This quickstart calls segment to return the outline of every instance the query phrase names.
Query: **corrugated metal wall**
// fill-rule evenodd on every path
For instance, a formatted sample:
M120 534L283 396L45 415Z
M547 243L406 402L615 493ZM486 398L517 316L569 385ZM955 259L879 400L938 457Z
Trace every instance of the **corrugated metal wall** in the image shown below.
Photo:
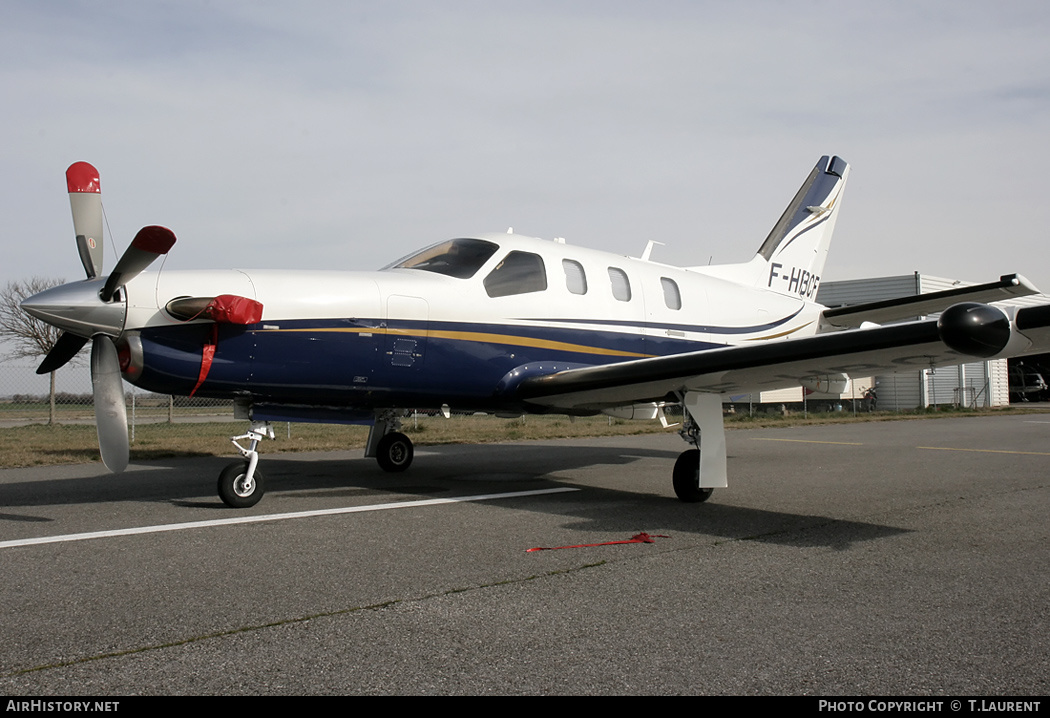
M1009 403L1007 362L1003 359L989 362L974 362L958 367L943 367L876 377L879 408L889 410L906 410L935 405L945 405L961 403L968 406L1001 406ZM832 307L878 301L968 286L974 283L914 273L907 275L823 283L819 288L817 302Z
M819 285L816 302L828 307L837 307L877 301L906 296L913 296L919 293L920 278L917 273L913 274L876 278L827 282Z

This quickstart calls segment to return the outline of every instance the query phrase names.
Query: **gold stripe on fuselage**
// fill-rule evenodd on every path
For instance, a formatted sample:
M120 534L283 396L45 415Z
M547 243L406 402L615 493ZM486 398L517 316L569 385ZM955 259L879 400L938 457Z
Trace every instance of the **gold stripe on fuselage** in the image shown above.
M425 337L546 349L569 352L631 358L650 358L658 355L627 351L528 337L494 333L444 330L429 330L398 328L300 328L296 329L263 329L262 332L299 332L380 334L415 337ZM808 322L795 328L779 333L747 339L747 341L757 341L783 337L799 331L813 323Z
M768 335L760 337L753 337L748 339L748 341L755 341L766 340L786 336L794 333L813 323L812 321L799 326L799 327L775 334Z
M260 332L295 332L381 334L427 338L436 338L538 348L577 353L634 358L648 358L656 355L625 351L535 338L492 333L442 330L424 330L393 328L305 328L301 329L264 329Z

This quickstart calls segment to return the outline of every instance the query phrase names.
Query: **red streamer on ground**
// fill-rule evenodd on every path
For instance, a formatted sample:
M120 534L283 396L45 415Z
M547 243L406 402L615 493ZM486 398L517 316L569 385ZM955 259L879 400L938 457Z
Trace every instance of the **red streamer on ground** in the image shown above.
M553 550L573 548L592 547L623 544L642 543L655 543L654 538L669 538L669 536L663 535L652 535L642 532L633 536L628 540L615 541L555 547L540 547L527 549L527 552L533 552L547 550Z

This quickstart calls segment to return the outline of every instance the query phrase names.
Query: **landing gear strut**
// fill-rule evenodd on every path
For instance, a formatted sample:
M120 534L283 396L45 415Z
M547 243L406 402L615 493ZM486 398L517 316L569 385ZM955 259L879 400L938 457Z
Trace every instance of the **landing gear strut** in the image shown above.
M265 438L274 439L273 429L268 422L252 422L250 429L246 434L231 438L231 441L245 459L228 465L220 474L217 488L219 496L226 505L235 508L247 508L257 504L265 492L263 478L256 469L259 456L257 449L259 442ZM246 439L251 441L248 448L241 446L238 442Z
M674 491L680 500L687 503L705 502L712 494L715 487L726 487L726 450L720 395L689 392L682 397L683 423L679 432L683 439L695 447L685 451L678 457L672 475ZM701 435L704 441L703 454L701 450Z

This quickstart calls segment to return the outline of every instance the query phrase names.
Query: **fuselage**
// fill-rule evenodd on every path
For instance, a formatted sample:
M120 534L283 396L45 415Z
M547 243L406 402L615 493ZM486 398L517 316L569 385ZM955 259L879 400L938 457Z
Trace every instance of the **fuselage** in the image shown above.
M487 235L438 245L377 272L247 270L143 273L126 286L127 312L123 338L125 379L147 390L171 394L237 398L260 407L329 407L336 413L402 407L482 410L521 409L511 392L515 371L543 372L814 334L819 304L684 269L550 241L511 235ZM177 319L164 309L172 298L237 294L263 304L263 321L245 326ZM211 342L215 354L202 381L202 349ZM469 251L470 266L448 267Z

